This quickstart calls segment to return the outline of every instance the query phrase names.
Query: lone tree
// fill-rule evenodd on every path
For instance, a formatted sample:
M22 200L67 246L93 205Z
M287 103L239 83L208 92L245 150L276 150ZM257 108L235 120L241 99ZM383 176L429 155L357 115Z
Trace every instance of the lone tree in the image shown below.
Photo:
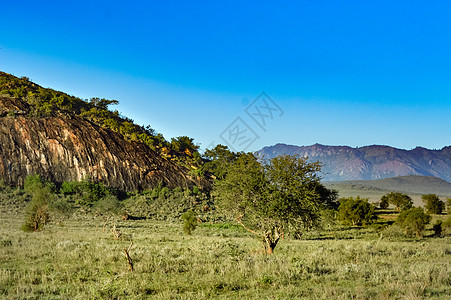
M27 206L25 210L25 221L22 226L22 230L27 231L38 231L42 230L50 218L49 211L49 206L54 198L53 185L41 179L40 175L35 175L33 176L27 176L24 186L26 193L31 196L31 200Z
M381 209L387 209L389 206L389 199L387 195L383 195L381 198L379 205Z
M321 164L317 162L313 163L308 163L306 158L286 155L275 157L265 164L261 164L252 153L241 153L234 162L230 164L223 180L217 180L214 185L213 193L215 197L217 206L243 226L248 231L261 237L266 251L269 255L273 252L280 238L291 230L296 231L316 225L319 220L321 210L326 206L325 202L330 203L332 199L324 199L324 196L331 197L331 193L325 193L324 188L320 183L318 173L321 168Z
M362 199L358 196L355 200L353 197L339 199L340 205L338 209L338 214L337 216L338 220L345 224L349 224L355 226L366 225L372 223L377 217L375 214L375 206L369 203L367 199Z
M431 221L431 216L425 213L422 207L415 207L417 208L412 208L401 212L395 221L397 225L404 229L406 235L414 233L419 237L421 237L426 225Z
M405 194L397 192L391 192L381 197L381 204L383 200L384 202L388 200L388 202L394 205L395 205L397 211L404 210L412 208L413 204L412 198Z
M422 200L428 213L435 214L441 214L443 211L445 207L445 203L439 199L439 197L435 194L429 194L425 195L422 195Z

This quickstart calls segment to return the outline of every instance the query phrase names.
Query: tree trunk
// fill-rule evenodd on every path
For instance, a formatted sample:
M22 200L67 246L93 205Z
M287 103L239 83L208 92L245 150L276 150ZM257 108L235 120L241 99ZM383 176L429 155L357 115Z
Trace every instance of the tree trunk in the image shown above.
M263 240L264 247L267 254L272 254L278 242L283 235L283 229L275 226L270 230L266 231Z

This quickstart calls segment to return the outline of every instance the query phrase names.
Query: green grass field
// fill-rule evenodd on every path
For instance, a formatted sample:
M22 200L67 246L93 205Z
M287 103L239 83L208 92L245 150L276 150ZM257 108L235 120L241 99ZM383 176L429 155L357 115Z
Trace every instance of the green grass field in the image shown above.
M351 228L332 226L327 230L306 233L303 240L286 238L279 243L273 255L264 255L260 241L236 225L203 223L189 236L183 235L182 223L145 220L125 221L115 219L116 226L121 232L121 239L114 239L111 230L113 221L108 221L104 231L105 219L89 214L82 214L60 223L52 222L42 232L26 233L20 230L23 219L21 214L3 207L0 212L0 299L147 299L300 299L449 299L451 295L451 237L432 238L430 228L426 233L426 237L421 239L393 237L393 229L379 232L376 226L364 228ZM132 241L132 246L129 252L134 264L134 272L130 271L123 249L128 247ZM394 218L388 214L385 218Z

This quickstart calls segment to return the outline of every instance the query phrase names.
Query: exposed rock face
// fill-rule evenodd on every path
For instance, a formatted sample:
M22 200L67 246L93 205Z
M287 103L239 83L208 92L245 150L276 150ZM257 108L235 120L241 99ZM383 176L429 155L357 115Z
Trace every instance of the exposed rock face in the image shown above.
M308 156L310 161L319 161L323 163L324 180L332 181L343 180L368 180L388 178L398 176L412 175L435 176L451 182L451 147L449 146L439 150L431 150L419 147L412 150L406 150L385 146L374 145L358 148L354 148L346 146L328 146L317 144L310 146L297 146L282 144L278 144L273 146L263 148L259 153L267 158L271 158L283 154L297 154L304 157Z
M105 184L126 191L147 189L157 186L160 182L169 187L185 187L195 185L202 187L208 186L208 182L190 178L188 170L164 158L144 144L127 140L121 135L112 131L98 126L80 117L53 117L36 119L25 117L21 111L28 109L12 98L0 98L0 178L13 185L21 185L27 175L38 174L55 182L82 180L88 176Z

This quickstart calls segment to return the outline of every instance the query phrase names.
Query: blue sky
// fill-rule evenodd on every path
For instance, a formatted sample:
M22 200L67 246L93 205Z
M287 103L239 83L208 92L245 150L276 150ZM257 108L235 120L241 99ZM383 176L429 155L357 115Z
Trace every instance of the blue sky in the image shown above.
M26 76L43 86L58 89L83 98L100 97L120 100L118 110L140 124L148 124L169 138L187 134L204 148L214 143L228 144L237 150L256 150L279 142L298 145L324 144L358 146L381 144L408 149L418 146L435 149L451 144L451 4L446 1L309 1L225 1L143 1L138 3L118 1L3 1L0 13L0 70L19 76ZM264 91L280 109L260 127L245 111L259 106L265 113L261 100L253 101ZM232 127L248 135L241 144L230 139L229 131ZM251 132L255 137L250 144L245 142ZM238 116L241 125L235 127Z

